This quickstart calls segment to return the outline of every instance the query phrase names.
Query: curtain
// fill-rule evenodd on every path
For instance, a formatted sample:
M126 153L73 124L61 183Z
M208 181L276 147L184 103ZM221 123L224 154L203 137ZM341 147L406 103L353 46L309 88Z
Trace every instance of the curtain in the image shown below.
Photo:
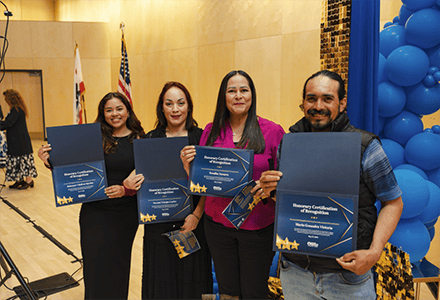
M347 113L350 119L351 124L359 128L378 134L378 75L379 47L380 0L352 0L351 17L350 42L349 63L347 97Z

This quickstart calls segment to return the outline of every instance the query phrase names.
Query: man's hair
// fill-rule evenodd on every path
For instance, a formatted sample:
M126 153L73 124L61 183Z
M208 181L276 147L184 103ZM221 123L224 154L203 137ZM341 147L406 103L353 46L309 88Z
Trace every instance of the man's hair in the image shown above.
M334 72L327 70L322 70L315 73L308 78L305 83L303 89L303 99L307 98L306 97L306 86L309 81L310 80L316 77L321 76L325 76L338 82L339 84L338 92L338 96L339 100L342 100L345 96L346 93L345 88L345 84L343 80L340 75Z

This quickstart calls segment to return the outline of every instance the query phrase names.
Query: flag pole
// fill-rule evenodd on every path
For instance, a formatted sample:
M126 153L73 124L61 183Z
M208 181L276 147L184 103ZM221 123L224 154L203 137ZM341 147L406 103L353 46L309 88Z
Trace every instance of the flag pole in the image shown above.
M120 25L120 29L122 34L122 41L124 49L126 48L125 45L125 39L124 34L125 24L121 21ZM124 67L123 78L125 82L126 79L126 72L125 65L124 63Z
M80 97L80 102L84 112L84 124L87 124L86 110L85 101L85 97L86 96L82 95ZM78 47L78 45L76 41L75 39L76 47Z
M83 110L84 120L84 124L87 124L86 110L85 103L85 98L83 94L81 95L80 96L80 101L81 109L80 114ZM75 55L76 57L76 53L78 46L77 42L75 39L75 50L74 48Z

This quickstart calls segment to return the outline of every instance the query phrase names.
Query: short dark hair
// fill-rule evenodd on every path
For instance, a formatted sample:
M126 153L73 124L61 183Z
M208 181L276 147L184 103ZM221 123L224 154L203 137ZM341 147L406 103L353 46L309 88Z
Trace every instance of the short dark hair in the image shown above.
M310 80L316 77L321 76L325 76L338 82L339 84L338 92L338 96L339 100L342 100L345 96L346 93L344 80L342 78L338 73L332 71L326 70L322 70L315 73L308 78L305 83L303 89L303 94L302 96L304 100L306 97L306 86L309 81Z
M173 87L179 88L185 95L186 100L188 104L188 111L185 126L186 130L189 130L198 126L198 124L193 117L193 102L190 94L188 90L182 83L174 81L168 81L164 86L161 92L157 103L156 110L157 120L156 118L155 128L163 127L167 127L167 121L165 116L163 110L164 97L166 92Z
M242 148L253 149L257 155L257 153L263 153L265 148L265 143L263 135L259 126L256 111L256 90L252 79L244 70L230 71L223 79L221 83L218 95L216 109L214 117L212 129L207 140L207 146L212 146L214 142L220 134L220 130L225 130L226 121L230 118L230 113L226 105L226 92L229 79L237 75L241 75L247 79L252 95L252 102L249 109L242 136L236 147Z

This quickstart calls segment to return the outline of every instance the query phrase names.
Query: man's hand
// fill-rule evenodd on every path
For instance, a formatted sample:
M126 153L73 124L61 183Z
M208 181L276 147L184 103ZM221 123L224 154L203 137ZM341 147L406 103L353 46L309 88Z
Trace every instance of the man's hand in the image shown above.
M262 173L262 174L259 181L261 187L266 195L270 195L271 191L275 190L277 188L277 184L280 179L283 176L282 172L273 170L269 170Z
M373 267L380 258L381 254L381 251L374 251L370 249L368 250L357 250L346 254L341 257L336 259L337 261L343 268L353 272L358 275L364 274Z

